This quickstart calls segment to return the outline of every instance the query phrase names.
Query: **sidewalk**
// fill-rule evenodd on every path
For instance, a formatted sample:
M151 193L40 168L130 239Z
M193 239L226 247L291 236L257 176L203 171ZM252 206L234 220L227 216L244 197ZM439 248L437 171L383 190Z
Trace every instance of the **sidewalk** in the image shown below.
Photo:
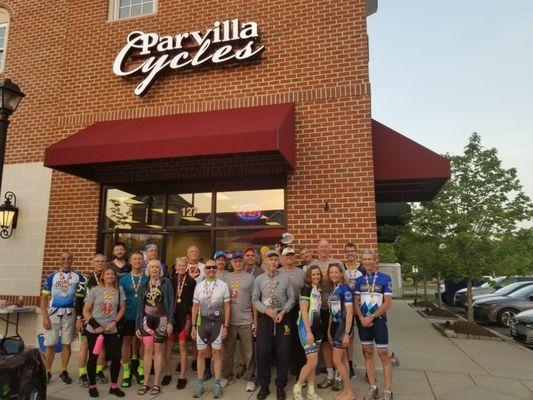
M401 365L394 369L394 400L492 400L533 399L533 351L516 344L506 342L462 339L449 339L442 336L431 326L430 321L422 317L404 301L395 300L389 318L391 340L390 347L400 358ZM48 387L48 395L50 400L67 399L89 399L87 391L74 384L67 386L57 381L59 364L55 362L52 381ZM194 375L189 373L187 389L180 391L175 390L175 375L172 384L163 388L163 392L158 396L144 395L145 399L157 397L157 400L191 399L195 381ZM362 399L367 387L365 381L361 349L358 345L355 351L358 377L351 383L359 399ZM238 381L224 389L224 398L234 400L256 399L257 393L245 393L243 381ZM134 384L131 388L125 390L127 394L126 399L142 399L136 393L137 388ZM75 352L72 357L70 372L77 382L77 361ZM319 394L325 399L331 399L336 392L325 390L318 390ZM107 394L108 386L100 385L100 398L116 398ZM202 399L212 399L211 380L206 384L207 391ZM292 399L291 389L295 381L292 377L287 388L288 399ZM272 383L270 399L275 399L275 389ZM381 375L378 370L380 388L382 386ZM321 380L324 376L319 376L317 380Z

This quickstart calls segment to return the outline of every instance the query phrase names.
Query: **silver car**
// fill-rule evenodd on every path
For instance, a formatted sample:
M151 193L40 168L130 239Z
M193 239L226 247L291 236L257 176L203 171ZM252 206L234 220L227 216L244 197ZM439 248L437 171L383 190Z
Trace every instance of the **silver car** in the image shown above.
M477 295L472 298L474 302L479 300L491 298L491 297L506 296L522 288L533 284L533 276L530 281L517 282L511 283L495 291L494 293L488 294Z
M531 309L520 313L516 315L512 324L510 328L510 333L513 338L517 341L525 344L528 346L533 346L533 309Z
M488 282L483 283L482 286L472 287L472 295L475 296L485 294L491 294L502 287L501 283L507 278L504 276L499 276L501 277L496 277ZM459 307L463 307L467 305L467 288L464 288L457 291L454 296L454 304Z
M473 306L475 319L480 322L495 322L505 327L509 327L511 324L516 314L533 308L533 285L529 285L506 296L493 297L476 301Z

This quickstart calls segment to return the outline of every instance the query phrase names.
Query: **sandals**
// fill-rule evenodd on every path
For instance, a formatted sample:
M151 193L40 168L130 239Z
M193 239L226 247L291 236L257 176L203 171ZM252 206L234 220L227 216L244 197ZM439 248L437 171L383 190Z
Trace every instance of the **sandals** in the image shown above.
M151 390L150 393L150 395L156 395L160 393L161 391L161 389L159 385L154 385Z
M143 385L138 389L137 394L140 395L145 395L150 389L150 387L146 385Z

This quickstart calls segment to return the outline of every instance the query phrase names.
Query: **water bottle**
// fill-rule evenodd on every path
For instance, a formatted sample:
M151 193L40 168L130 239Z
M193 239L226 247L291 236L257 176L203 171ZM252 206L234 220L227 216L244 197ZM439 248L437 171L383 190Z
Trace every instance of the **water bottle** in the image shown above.
M103 344L104 342L104 336L105 335L101 334L97 337L97 339L94 346L93 351L92 351L94 355L99 355L100 352Z

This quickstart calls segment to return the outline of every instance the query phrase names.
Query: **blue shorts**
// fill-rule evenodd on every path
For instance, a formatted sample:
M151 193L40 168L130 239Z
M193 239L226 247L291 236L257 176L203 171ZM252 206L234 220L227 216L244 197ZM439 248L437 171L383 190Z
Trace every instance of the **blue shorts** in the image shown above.
M321 342L320 322L316 323L311 326L311 330L313 334L314 338L314 343L310 344L307 343L307 334L303 320L300 319L298 322L298 332L301 344L306 355L309 354L317 353L319 350Z
M363 327L359 320L357 326L358 324L359 335L361 342L362 346L373 346L375 342L375 344L378 349L387 349L388 345L388 330L385 318L377 318L373 320L373 325L370 327Z

